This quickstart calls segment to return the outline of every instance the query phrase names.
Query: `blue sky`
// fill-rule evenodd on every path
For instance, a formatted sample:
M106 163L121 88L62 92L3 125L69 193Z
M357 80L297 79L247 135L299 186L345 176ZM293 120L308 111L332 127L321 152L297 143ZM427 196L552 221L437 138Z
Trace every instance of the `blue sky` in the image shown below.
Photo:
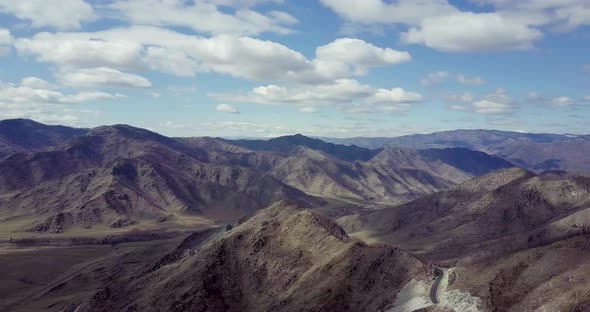
M255 136L264 137L298 133L316 136L352 137L357 136L392 136L464 128L475 128L558 133L589 133L590 99L590 2L585 0L472 0L458 1L436 0L305 0L301 1L279 0L111 0L107 1L59 0L0 0L0 119L25 117L47 123L89 127L106 124L125 123L176 136Z

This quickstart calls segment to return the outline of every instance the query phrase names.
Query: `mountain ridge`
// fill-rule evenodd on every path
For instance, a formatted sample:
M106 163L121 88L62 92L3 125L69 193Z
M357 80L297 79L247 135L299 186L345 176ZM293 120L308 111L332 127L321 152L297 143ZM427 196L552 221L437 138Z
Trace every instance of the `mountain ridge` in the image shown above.
M47 125L28 119L8 119L6 120L0 120L0 159L18 152L26 153L44 151L49 150L61 144L74 136L83 135L89 129L74 128L57 125Z
M465 150L453 149L438 151L418 151L406 149L397 154L387 149L374 150L323 143L318 140L299 135L279 138L279 147L274 147L273 140L265 141L239 141L236 145L234 141L215 138L186 138L180 140L199 148L204 148L217 153L214 157L233 165L253 166L259 170L270 173L288 184L293 185L311 194L326 196L337 196L355 200L380 202L395 200L407 201L420 195L437 191L464 181L475 175L483 174L496 169L512 167L510 163L499 158L482 153ZM460 152L465 157L478 158L479 170L475 170L454 159ZM348 155L370 155L365 162L357 158L350 161L345 161ZM321 149L311 149L320 143ZM342 157L337 153L342 153L347 156ZM325 146L331 147L327 152ZM254 146L254 150L248 146Z
M565 170L590 172L590 163L584 161L584 156L590 152L590 135L579 135L539 134L492 130L453 130L426 134L419 134L394 137L356 138L345 139L323 138L327 141L342 144L355 144L366 148L401 147L420 149L457 147L480 151L503 158L519 166L539 172L546 170Z
M299 134L279 137L266 140L226 140L227 142L253 150L257 150L270 151L285 154L290 154L295 146L302 146L321 151L325 153L346 161L353 161L358 160L365 161L369 160L381 151L381 149L371 150L360 147L354 145L346 146L329 143Z
M403 246L412 246L417 249L424 248L421 256L435 261L464 262L477 261L493 255L497 256L517 250L562 239L572 233L583 234L578 232L575 225L590 224L590 176L560 172L547 172L540 175L517 167L494 172L468 181L453 188L420 198L414 201L398 206L352 216L342 217L339 222L348 233L369 231L372 238ZM435 240L438 245L427 245Z
M332 221L314 212L284 202L280 202L258 212L246 221L225 232L219 232L202 241L181 244L182 249L174 252L155 264L106 285L93 297L81 304L78 311L110 311L128 308L144 311L168 310L213 311L298 311L302 310L331 311L383 310L393 304L397 293L412 279L426 280L429 276L427 267L417 259L396 248L388 246L369 246L351 239Z
M314 206L321 206L322 201L288 185L267 174L251 169L211 163L207 152L153 132L128 126L117 125L94 128L82 135L71 138L53 150L34 153L16 153L0 162L0 203L4 209L0 212L0 220L7 220L19 227L6 226L19 233L65 233L98 227L104 227L116 230L123 228L130 230L137 226L162 227L193 219L208 227L208 221L233 220L282 199L297 199Z

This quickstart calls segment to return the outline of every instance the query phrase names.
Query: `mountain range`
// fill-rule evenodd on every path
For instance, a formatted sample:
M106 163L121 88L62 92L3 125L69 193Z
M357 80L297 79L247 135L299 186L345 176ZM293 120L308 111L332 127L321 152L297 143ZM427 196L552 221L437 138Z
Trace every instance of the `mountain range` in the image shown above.
M319 206L321 201L281 182L272 176L244 167L230 167L216 164L209 161L207 152L146 130L121 125L94 128L79 136L73 137L48 151L12 154L0 162L0 202L5 227L16 231L60 233L70 231L77 232L97 226L116 229L132 226L141 228L161 227L169 223L173 225L191 220L198 224L206 224L211 220L232 220L282 199L294 199L313 202L313 206Z
M202 225L236 219L281 199L299 200L311 207L393 203L403 202L453 186L474 176L512 165L499 158L463 149L426 150L392 149L373 150L331 144L297 135L268 141L232 141L208 138L173 139L146 130L123 125L106 126L88 129L46 126L29 120L9 120L0 123L0 136L13 143L1 152L6 155L0 163L0 203L3 208L0 214L7 230L19 232L79 232L92 227L111 229L176 226L180 219L188 219ZM33 139L38 132L51 139L42 144ZM472 163L459 161L466 158L472 159Z
M385 138L353 138L347 139L321 138L326 141L338 144L353 145L376 149L386 147L394 147L420 149L461 147L484 152L501 157L523 168L540 172L546 170L562 170L590 172L590 163L585 156L590 152L590 135L578 135L536 134L491 130L455 130L426 134L422 134Z
M532 169L513 158L487 154L510 140L524 144L570 144L584 149L587 138L480 131L465 131L385 140L373 146L344 145L298 135L262 140L231 140L207 137L173 138L124 124L84 129L45 125L29 120L0 120L0 263L15 272L0 278L7 285L18 285L8 298L0 298L0 311L419 311L584 311L590 308L590 260L590 175L582 172ZM45 280L34 263L48 263L75 249L76 241L94 245L75 257L89 257L54 278ZM38 244L60 245L59 249L34 249ZM569 157L556 163L574 165Z
M438 149L420 150L390 148L373 150L352 146L336 145L298 135L267 140L247 140L232 141L210 138L179 139L181 141L214 154L215 161L233 165L246 166L268 173L286 183L313 195L350 201L357 203L388 203L405 201L455 185L472 177L499 169L513 167L510 163L500 158L465 149Z

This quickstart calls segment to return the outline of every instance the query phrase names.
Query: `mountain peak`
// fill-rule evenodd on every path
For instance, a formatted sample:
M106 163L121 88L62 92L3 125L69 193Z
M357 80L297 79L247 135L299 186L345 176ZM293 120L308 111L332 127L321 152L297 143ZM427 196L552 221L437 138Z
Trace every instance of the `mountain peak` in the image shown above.
M103 126L92 129L88 134L101 136L108 135L119 135L130 138L144 140L152 140L165 143L177 143L177 141L152 131L145 129L139 128L124 124L117 124L115 125Z
M7 144L4 152L0 151L0 158L15 152L36 152L50 150L60 145L64 142L72 137L83 135L88 130L55 125L46 125L30 119L9 119L0 121L0 140Z
M10 119L0 120L0 125L12 125L10 126L19 125L44 125L40 123L30 119L22 118L18 118L16 119Z
M282 136L270 139L269 141L278 140L293 140L302 141L300 140L309 141L320 141L322 140L312 138L301 134L293 134L295 135L290 135Z

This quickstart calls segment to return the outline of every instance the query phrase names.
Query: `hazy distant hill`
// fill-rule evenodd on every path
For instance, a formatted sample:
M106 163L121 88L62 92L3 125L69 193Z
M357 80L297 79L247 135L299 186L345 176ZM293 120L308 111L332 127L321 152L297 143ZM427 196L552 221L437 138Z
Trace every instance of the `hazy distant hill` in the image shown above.
M228 141L232 144L240 146L257 151L269 151L288 155L296 151L297 147L304 147L323 152L324 153L346 161L353 161L358 160L365 161L369 160L379 153L383 149L372 149L363 148L353 145L349 146L327 143L321 140L311 138L298 134L297 135L280 137L267 140L236 140Z
M0 121L0 159L17 152L34 152L50 150L61 144L72 137L84 134L88 130L61 126L52 126L46 125L27 119L14 119L12 120L4 120Z
M492 155L497 155L510 161L519 166L533 170L565 170L590 172L590 136L563 135L549 134L535 134L490 130L455 130L422 135L412 135L388 138L358 138L344 139L322 138L327 141L340 144L353 144L368 148L401 147L421 149L434 148L461 147L485 152Z

